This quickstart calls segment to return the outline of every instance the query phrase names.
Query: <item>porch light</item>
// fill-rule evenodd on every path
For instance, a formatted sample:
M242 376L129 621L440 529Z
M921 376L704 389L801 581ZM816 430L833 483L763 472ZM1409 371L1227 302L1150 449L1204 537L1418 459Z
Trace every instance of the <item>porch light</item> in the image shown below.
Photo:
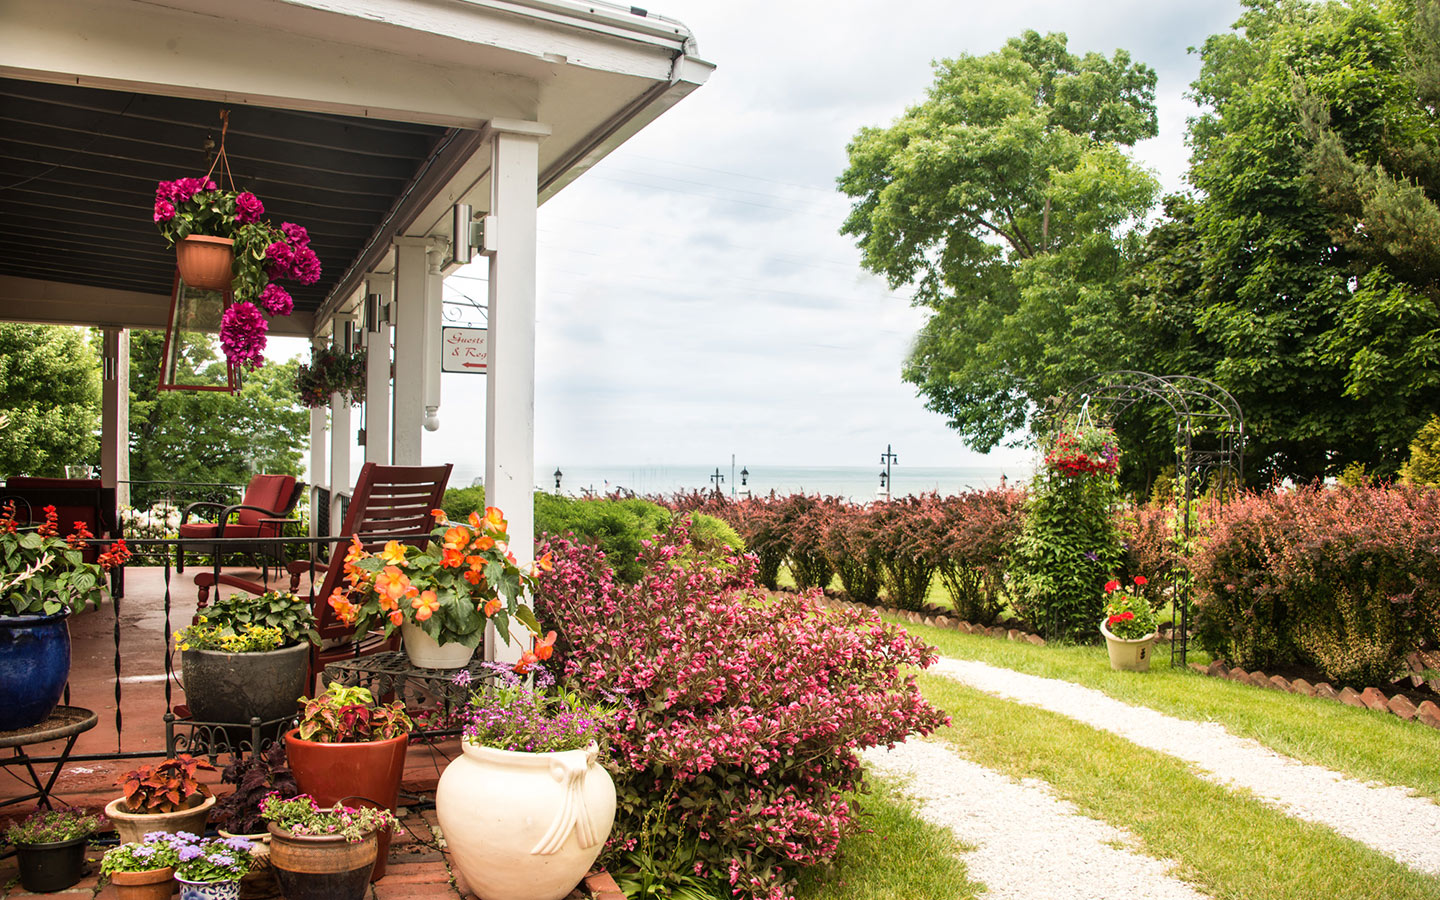
M887 471L883 470L879 473L880 487L882 491L886 489L888 482L889 476Z
M561 490L561 481L563 474L561 470L557 467L553 474L555 481L555 489L557 493Z

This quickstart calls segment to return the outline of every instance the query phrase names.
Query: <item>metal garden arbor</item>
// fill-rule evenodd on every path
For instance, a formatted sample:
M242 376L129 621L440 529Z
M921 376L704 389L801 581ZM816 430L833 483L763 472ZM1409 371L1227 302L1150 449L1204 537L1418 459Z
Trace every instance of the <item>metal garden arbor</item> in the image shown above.
M1230 393L1212 381L1188 375L1156 375L1139 371L1119 370L1097 375L1073 385L1060 399L1052 413L1054 422L1068 422L1087 416L1097 424L1110 426L1137 405L1164 404L1173 418L1177 492L1178 537L1188 549L1193 541L1195 525L1195 500L1202 486L1217 492L1243 483L1244 418L1238 403ZM1172 587L1172 623L1171 662L1184 664L1188 647L1191 579L1188 571L1162 573Z

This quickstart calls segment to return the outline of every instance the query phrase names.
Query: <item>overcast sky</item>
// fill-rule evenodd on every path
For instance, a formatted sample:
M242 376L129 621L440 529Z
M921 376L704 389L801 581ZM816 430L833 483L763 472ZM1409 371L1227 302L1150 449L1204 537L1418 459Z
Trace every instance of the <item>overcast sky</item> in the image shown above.
M1135 151L1169 191L1183 187L1185 119L1196 111L1184 96L1199 67L1188 48L1229 27L1241 11L1234 0L1010 0L1006 2L657 0L651 10L686 23L698 38L700 56L719 66L708 82L540 209L536 427L536 470L569 465L726 464L732 452L753 465L871 465L888 442L914 467L981 463L899 377L900 365L924 315L859 266L858 250L837 232L849 206L833 185L846 164L845 144L864 125L885 125L922 97L932 80L931 59L991 52L1024 29L1065 32L1072 52L1125 50L1157 70L1161 135ZM424 435L427 462L480 456L484 448L483 376L446 375L440 431ZM473 266L447 281L446 299L485 298L484 267ZM998 465L1029 458L1013 449L990 455Z

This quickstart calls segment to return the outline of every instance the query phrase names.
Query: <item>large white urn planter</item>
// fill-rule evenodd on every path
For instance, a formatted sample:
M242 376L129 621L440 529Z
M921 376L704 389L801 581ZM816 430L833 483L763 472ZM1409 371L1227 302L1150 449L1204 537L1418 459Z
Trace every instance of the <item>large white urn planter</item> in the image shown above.
M597 858L615 821L616 795L610 774L597 762L598 748L542 753L514 752L465 743L461 754L443 772L436 791L437 817L453 860L473 892L482 900L559 900L575 889Z
M412 663L419 668L448 669L458 669L468 665L476 649L457 642L451 642L440 644L419 626L407 620L400 625L403 641L403 647Z

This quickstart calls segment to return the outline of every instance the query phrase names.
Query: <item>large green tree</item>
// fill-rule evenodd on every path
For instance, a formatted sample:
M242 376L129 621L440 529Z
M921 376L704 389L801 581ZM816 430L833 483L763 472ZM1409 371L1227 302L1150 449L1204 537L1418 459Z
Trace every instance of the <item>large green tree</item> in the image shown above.
M254 472L300 475L303 450L308 445L309 413L299 405L294 385L297 361L271 362L245 374L242 392L157 391L164 334L150 331L134 331L131 338L130 459L133 482L245 483ZM207 344L188 345L186 354L195 368L213 367L218 378L222 362ZM138 508L161 495L154 487L136 484L133 501Z
M99 391L97 361L80 328L10 323L0 323L0 419L0 475L63 476L65 464L91 464L96 463Z
M1193 200L1183 202L1184 214L1153 233L1137 303L1156 317L1192 327L1189 335L1154 336L1170 369L1213 378L1236 395L1246 415L1252 450L1249 467L1254 476L1310 478L1334 473L1356 460L1376 474L1392 475L1403 461L1411 438L1440 404L1440 328L1435 277L1440 268L1440 215L1435 206L1440 174L1435 72L1436 0L1315 4L1298 0L1250 0L1234 31L1207 39L1194 95L1205 112L1191 123Z
M865 267L886 277L892 288L913 287L915 303L932 311L903 372L935 409L974 446L986 450L1027 423L1043 401L1088 374L1117 367L1127 359L1128 297L1120 288L1136 245L1134 225L1153 205L1157 183L1128 157L1123 148L1156 134L1155 73L1119 50L1112 56L1070 54L1065 36L1030 31L991 54L940 61L928 97L887 128L863 128L849 145L849 165L838 184L855 202L842 231L857 238Z

